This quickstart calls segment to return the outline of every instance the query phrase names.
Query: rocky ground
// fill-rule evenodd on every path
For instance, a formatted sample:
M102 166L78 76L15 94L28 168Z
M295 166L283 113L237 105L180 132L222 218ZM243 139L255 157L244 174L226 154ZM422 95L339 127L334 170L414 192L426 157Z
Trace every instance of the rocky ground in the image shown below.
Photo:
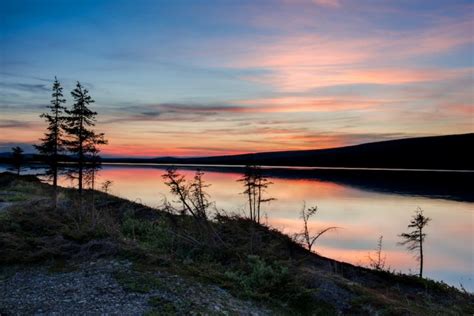
M268 315L269 311L246 301L236 299L226 291L216 286L206 285L164 272L157 271L152 274L137 276L138 272L133 269L130 262L124 261L100 259L100 260L73 265L61 266L54 264L28 267L10 266L1 270L0 279L0 315L140 315L147 314L152 315L177 314L238 315Z

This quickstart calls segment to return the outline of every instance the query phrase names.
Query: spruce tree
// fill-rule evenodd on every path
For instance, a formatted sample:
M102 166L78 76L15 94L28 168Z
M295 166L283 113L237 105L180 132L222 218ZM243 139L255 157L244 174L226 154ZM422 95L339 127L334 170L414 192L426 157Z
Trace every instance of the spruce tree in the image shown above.
M95 126L97 113L89 109L89 105L95 102L89 94L88 90L83 87L78 81L76 87L71 93L74 100L73 109L66 110L67 116L65 124L65 130L68 136L66 143L68 151L74 155L77 162L74 172L77 176L79 193L82 195L84 178L88 168L87 164L91 157L97 155L98 151L97 145L106 144L107 142L104 137L104 133L95 133L92 128ZM94 168L97 168L94 163Z
M406 246L408 250L416 253L415 257L419 264L419 277L422 278L423 274L424 259L423 244L427 234L423 230L429 222L431 218L424 216L422 208L418 208L412 218L407 228L414 229L407 233L403 233L399 236L404 240L398 243L401 245Z
M62 90L63 89L56 76L52 88L52 96L51 105L48 106L49 112L41 114L40 117L45 119L48 125L47 127L47 131L41 141L41 145L35 145L36 148L49 167L47 174L52 177L54 190L54 200L55 206L57 199L57 188L58 174L59 156L64 150L64 119L65 121L64 113L66 109L63 105L66 101L63 96Z

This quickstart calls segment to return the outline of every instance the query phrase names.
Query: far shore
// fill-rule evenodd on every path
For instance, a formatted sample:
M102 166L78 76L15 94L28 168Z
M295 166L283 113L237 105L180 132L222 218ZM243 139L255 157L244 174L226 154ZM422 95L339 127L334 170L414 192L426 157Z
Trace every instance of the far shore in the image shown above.
M284 179L299 179L332 182L342 185L350 186L358 189L390 194L421 196L431 198L438 198L466 202L474 202L474 193L470 188L474 180L474 170L413 169L368 168L338 167L307 167L285 166L262 166L263 173L268 177ZM103 166L107 168L125 168L129 169L142 168L158 169L165 170L171 167L184 170L195 170L199 169L205 172L234 173L241 174L246 166L240 165L196 164L138 163L120 162L103 162ZM38 169L39 172L29 172L37 175L44 166L40 162L24 164L33 169ZM0 163L0 168L8 169L8 164ZM65 167L73 162L64 163Z

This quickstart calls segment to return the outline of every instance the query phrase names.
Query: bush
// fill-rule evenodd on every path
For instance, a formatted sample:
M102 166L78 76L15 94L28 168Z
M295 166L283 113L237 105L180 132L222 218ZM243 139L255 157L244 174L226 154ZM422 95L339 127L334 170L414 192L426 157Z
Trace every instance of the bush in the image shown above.
M130 217L128 217L123 221L122 228L122 232L125 237L140 241L143 245L156 249L161 249L163 250L171 247L171 238L167 229L162 225L157 222L153 222L146 220L142 220Z
M237 285L237 290L246 297L262 300L279 301L300 312L306 313L314 307L313 304L312 291L303 286L301 280L297 280L290 272L289 266L282 262L276 262L272 264L268 264L258 256L250 255L247 260L242 270L236 271L229 271L224 274L228 280Z
M231 279L237 282L247 295L252 296L256 296L267 297L274 291L285 284L289 280L288 268L284 266L279 266L266 264L259 256L249 255L247 258L247 263L244 271L234 272L227 272L226 275Z

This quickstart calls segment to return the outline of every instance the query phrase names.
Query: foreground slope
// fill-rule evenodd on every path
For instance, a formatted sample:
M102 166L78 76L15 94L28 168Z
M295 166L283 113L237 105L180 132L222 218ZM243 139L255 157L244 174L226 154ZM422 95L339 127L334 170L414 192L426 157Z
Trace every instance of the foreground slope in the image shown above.
M328 259L309 252L280 232L238 217L217 216L210 225L212 234L208 234L188 216L174 214L165 209L157 210L103 193L89 191L80 207L75 190L61 189L58 208L54 210L50 201L51 187L32 177L16 177L10 174L0 174L0 305L0 314L45 313L76 314L98 313L119 314L185 314L232 314L253 315L280 314L323 315L340 314L449 315L470 314L474 312L473 296L441 283L410 276L394 274L386 271L376 271Z

